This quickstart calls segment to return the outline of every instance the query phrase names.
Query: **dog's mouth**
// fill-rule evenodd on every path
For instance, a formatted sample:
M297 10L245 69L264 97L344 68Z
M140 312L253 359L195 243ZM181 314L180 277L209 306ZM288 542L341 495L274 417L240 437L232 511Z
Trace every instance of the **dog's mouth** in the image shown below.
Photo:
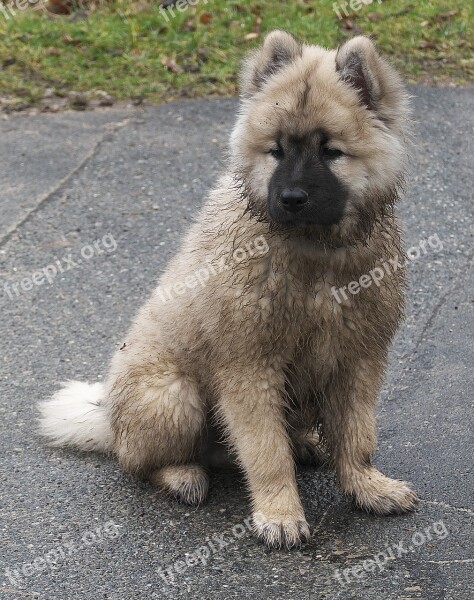
M292 241L295 245L304 247L306 249L313 248L317 250L324 251L338 250L346 246L346 244L340 235L340 229L339 225L316 225L288 223L284 224L269 220L270 228L271 232L277 232L282 235L287 239Z
M312 251L325 254L345 248L345 243L341 240L336 238L312 236L313 235L301 235L299 236L291 236L291 242L297 247L307 252Z

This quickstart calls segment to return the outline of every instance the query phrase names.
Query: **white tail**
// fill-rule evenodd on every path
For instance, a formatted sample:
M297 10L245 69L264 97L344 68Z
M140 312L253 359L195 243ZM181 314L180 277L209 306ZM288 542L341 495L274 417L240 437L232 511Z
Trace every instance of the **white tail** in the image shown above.
M86 451L93 451L108 452L112 449L113 435L107 410L104 404L104 385L100 383L91 384L74 381L69 381L55 394L49 399L40 403L39 408L41 413L40 424L40 431L49 441L50 445L57 446L71 446Z

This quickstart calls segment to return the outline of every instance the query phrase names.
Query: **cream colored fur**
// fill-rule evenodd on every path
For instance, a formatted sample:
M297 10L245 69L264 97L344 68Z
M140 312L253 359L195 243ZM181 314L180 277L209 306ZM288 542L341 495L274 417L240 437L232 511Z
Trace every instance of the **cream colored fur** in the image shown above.
M242 106L232 137L229 167L216 186L150 299L137 315L121 349L114 355L104 388L71 383L42 405L42 431L54 444L113 451L125 471L142 475L185 502L200 503L208 491L208 474L202 467L206 427L211 419L219 424L247 479L256 532L268 545L296 545L310 535L295 479L295 460L319 461L327 454L343 491L352 496L361 508L380 514L413 510L417 498L406 483L385 478L370 463L376 444L375 405L383 378L388 348L403 313L404 276L402 270L383 277L379 287L374 285L338 304L330 289L346 285L372 270L377 262L402 254L393 207L406 165L407 97L398 75L379 57L369 39L354 38L337 51L299 44L289 34L274 31L245 65L242 76ZM269 182L276 164L268 149L282 131L296 134L323 127L346 153L331 167L350 192L342 223L327 228L309 227L295 235L273 226L265 216ZM247 248L261 238L267 251L234 255L234 250ZM203 285L190 284L207 263L208 278ZM365 87L360 93L355 84L362 76Z

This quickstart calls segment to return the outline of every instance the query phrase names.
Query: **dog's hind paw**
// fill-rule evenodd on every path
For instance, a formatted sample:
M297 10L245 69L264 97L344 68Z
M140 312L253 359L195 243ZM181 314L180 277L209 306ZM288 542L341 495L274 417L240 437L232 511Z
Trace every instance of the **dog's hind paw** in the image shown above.
M325 448L321 441L317 432L305 432L301 433L297 432L292 439L293 450L296 462L301 465L306 466L313 466L318 467L327 464L328 460L328 456Z
M155 471L150 477L151 483L159 487L166 493L174 497L185 504L194 505L199 505L206 499L209 486L209 477L203 467L197 464L186 464L184 465L173 465L165 467Z

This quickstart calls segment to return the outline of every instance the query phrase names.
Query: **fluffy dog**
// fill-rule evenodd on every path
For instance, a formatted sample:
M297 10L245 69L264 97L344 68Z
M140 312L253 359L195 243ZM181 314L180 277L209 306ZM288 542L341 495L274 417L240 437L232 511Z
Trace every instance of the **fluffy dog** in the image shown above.
M147 303L138 314L120 350L115 353L105 384L70 383L41 406L43 434L54 444L114 453L124 471L145 477L186 503L202 503L208 490L208 472L204 467L208 423L217 422L246 477L252 504L255 531L268 545L292 547L310 535L295 479L295 460L315 461L326 455L341 487L362 508L380 515L414 510L417 497L407 483L386 478L370 462L376 446L375 405L386 367L387 351L402 316L405 283L402 269L387 271L375 284L341 296L334 292L402 254L394 211L407 161L406 143L409 120L408 97L398 74L380 57L370 39L356 36L334 51L299 43L288 33L276 30L267 36L262 47L248 58L241 73L241 110L232 134L229 165Z

